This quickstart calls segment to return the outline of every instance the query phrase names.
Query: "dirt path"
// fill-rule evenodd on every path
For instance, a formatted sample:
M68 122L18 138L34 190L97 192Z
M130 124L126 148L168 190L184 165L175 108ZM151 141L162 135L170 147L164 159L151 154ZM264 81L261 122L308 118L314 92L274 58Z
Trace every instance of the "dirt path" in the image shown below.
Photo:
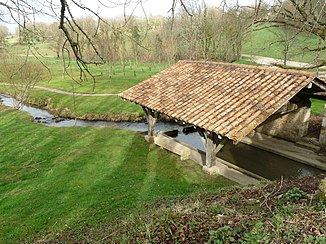
M283 61L282 59L278 59L267 57L257 56L251 55L247 55L245 54L241 56L244 57L246 57L259 64L265 65L272 66L276 64L279 65L283 65ZM312 66L312 64L301 62L291 61L287 61L287 65L292 67L301 68L307 68ZM324 72L320 72L321 77L322 76L325 76L326 74L325 70ZM323 66L318 69L326 69L326 66Z
M109 93L105 94L101 94L83 93L75 93L58 89L54 88L51 88L37 85L33 87L35 88L52 92L60 94L69 95L79 96L90 97L100 97L113 96L117 96L120 94L115 94ZM0 85L3 85L8 86L12 84L4 83L0 83Z

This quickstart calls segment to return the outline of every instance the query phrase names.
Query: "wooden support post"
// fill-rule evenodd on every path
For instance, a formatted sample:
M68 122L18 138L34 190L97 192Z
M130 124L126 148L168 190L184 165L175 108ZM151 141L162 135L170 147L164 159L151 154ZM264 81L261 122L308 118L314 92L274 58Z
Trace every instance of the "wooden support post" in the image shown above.
M215 165L216 157L217 153L222 149L225 144L227 140L227 138L223 138L215 133L211 132L208 132L201 128L197 128L197 130L199 134L206 149L206 165L204 166L211 167Z
M144 111L148 124L148 134L145 138L149 143L153 143L154 142L154 138L155 126L157 121L159 117L159 113L150 109L146 107L142 107Z

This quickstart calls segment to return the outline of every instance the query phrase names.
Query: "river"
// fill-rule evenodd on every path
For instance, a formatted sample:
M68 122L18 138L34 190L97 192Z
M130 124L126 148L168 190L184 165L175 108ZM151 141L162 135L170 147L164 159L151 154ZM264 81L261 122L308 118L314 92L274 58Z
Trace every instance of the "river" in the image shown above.
M282 156L253 147L243 143L239 143L235 145L232 143L227 143L218 154L220 158L263 177L271 180L278 179L283 176L284 178L304 176L314 175L324 173L324 171L295 161ZM147 124L143 122L119 122L97 121L91 121L59 118L52 115L49 111L31 106L25 105L20 109L27 112L33 117L34 122L43 124L49 126L59 127L80 126L102 126L118 128L136 131L147 131ZM185 134L182 126L176 123L166 122L158 122L156 126L156 131L165 131L178 130L178 134L175 139L179 140L203 151L206 151L197 132ZM0 95L0 99L1 103L7 106L13 107L15 103L14 99L6 95Z

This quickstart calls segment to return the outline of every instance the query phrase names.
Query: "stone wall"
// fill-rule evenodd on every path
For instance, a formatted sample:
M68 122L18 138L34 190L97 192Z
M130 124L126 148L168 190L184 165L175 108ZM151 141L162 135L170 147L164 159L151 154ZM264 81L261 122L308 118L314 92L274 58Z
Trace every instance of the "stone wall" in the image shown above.
M274 136L293 141L297 141L303 137L307 135L308 130L310 115L310 111L311 103L309 99L304 99L299 97L295 97L289 102L283 106L274 114L267 119L263 124L256 128L256 131L262 133L269 135Z
M323 151L326 151L326 104L325 102L324 109L324 113L322 121L321 134L320 132L319 140L320 146Z

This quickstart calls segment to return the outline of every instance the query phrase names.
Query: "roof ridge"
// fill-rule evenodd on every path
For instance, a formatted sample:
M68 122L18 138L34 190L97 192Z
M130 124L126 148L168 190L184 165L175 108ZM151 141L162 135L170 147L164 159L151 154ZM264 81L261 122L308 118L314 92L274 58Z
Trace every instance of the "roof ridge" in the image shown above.
M244 64L240 64L230 63L219 62L203 60L180 60L176 63L191 63L206 64L219 65L224 66L228 66L241 67L249 69L263 70L269 72L278 72L295 75L302 75L312 77L317 77L314 73L306 71L291 69L286 69L274 67L264 66L256 66Z

